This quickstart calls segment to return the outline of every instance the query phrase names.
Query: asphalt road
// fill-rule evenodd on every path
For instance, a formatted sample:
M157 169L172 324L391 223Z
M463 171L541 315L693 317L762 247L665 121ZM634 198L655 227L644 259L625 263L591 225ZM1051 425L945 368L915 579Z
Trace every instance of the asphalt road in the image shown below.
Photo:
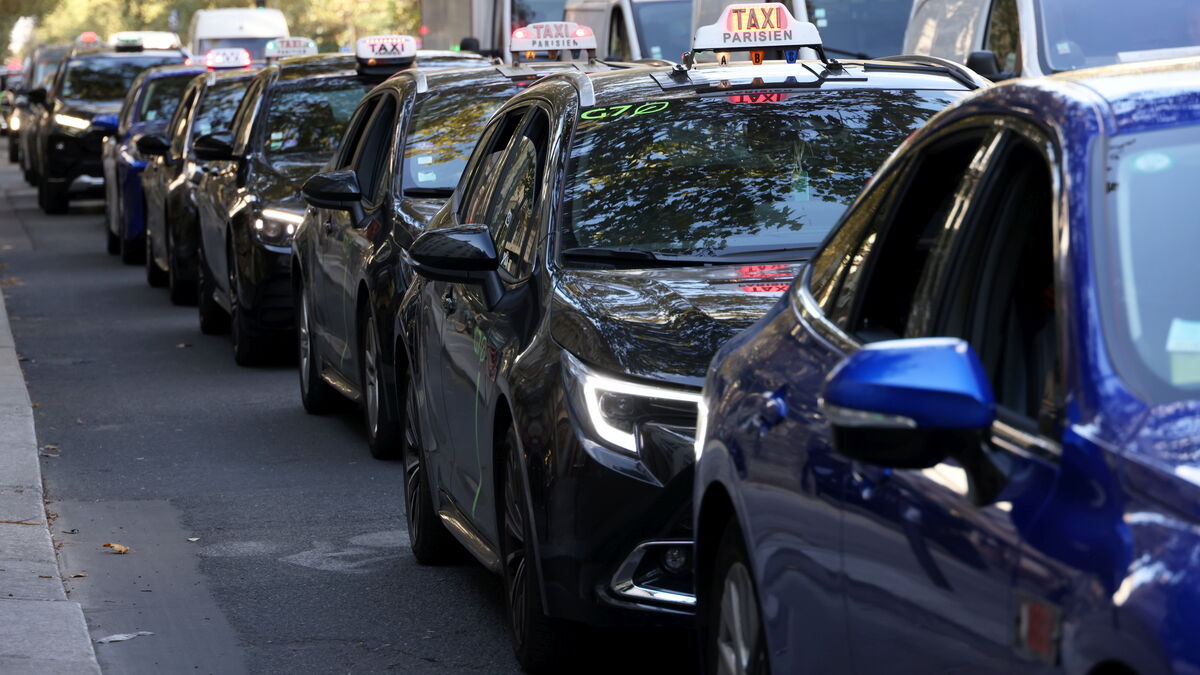
M93 638L145 630L154 634L95 646L101 666L110 673L517 672L505 626L500 581L475 563L437 569L420 567L410 553L404 524L401 465L375 461L368 454L357 413L315 418L302 411L294 366L244 369L234 365L229 338L200 335L195 309L171 306L164 291L147 286L143 268L125 266L104 251L102 202L74 202L68 216L46 217L36 208L35 193L7 163L0 172L0 277L35 411L48 505L69 597L82 604ZM688 638L605 635L580 657L581 670L687 672L695 667ZM114 554L104 543L128 545L129 554Z

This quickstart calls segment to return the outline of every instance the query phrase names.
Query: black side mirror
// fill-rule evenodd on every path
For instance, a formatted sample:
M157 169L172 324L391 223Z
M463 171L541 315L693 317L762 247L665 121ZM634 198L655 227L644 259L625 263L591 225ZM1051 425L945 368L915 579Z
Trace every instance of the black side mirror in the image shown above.
M1017 74L1001 71L998 56L991 50L979 50L973 52L969 55L966 63L967 67L993 82L1015 78Z
M30 102L39 105L45 105L47 98L47 92L45 88L38 88L28 90L27 97Z
M341 170L315 174L306 181L302 188L302 195L306 202L315 207L345 211L352 211L360 207L362 195L356 172L352 170Z
M163 137L151 134L145 134L136 138L135 145L140 154L148 157L163 156L167 154L169 150L169 146L167 142Z
M494 242L487 228L480 225L466 225L450 228L430 230L417 238L407 252L416 272L426 278L447 282L482 285L489 307L495 306L505 292L498 274L499 259Z
M205 161L234 160L231 138L227 134L217 133L200 136L193 143L193 151L196 158Z

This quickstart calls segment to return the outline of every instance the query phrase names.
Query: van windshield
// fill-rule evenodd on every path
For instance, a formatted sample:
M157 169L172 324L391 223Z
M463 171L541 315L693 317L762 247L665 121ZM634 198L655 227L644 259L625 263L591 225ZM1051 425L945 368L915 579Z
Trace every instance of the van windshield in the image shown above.
M689 28L691 19L691 3L687 0L669 0L661 2L636 3L631 6L643 58L679 60L682 54L690 49L692 36Z
M219 38L201 39L197 41L200 55L216 49L246 49L250 54L253 61L260 62L265 61L265 46L275 38L263 37L259 38L240 37L236 38Z
M1038 0L1039 32L1038 40L1044 69L1052 72L1164 58L1200 55L1200 4L1194 0L1148 0L1138 5L1136 11L1130 11L1130 4L1123 0Z

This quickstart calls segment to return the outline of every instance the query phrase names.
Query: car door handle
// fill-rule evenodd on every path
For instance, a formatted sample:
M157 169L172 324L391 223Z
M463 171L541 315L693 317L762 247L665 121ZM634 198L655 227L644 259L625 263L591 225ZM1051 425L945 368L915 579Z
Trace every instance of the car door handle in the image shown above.
M452 289L446 291L442 298L442 306L447 314L451 314L455 312L456 308L456 301L455 301Z

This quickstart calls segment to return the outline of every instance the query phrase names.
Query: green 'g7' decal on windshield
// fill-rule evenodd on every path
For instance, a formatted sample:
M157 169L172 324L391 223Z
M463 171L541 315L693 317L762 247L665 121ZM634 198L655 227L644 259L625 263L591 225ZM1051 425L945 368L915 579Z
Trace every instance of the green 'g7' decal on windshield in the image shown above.
M587 120L610 120L618 118L625 118L660 112L669 107L669 101L659 101L642 104L638 106L630 105L620 105L590 109L581 113L581 118Z

